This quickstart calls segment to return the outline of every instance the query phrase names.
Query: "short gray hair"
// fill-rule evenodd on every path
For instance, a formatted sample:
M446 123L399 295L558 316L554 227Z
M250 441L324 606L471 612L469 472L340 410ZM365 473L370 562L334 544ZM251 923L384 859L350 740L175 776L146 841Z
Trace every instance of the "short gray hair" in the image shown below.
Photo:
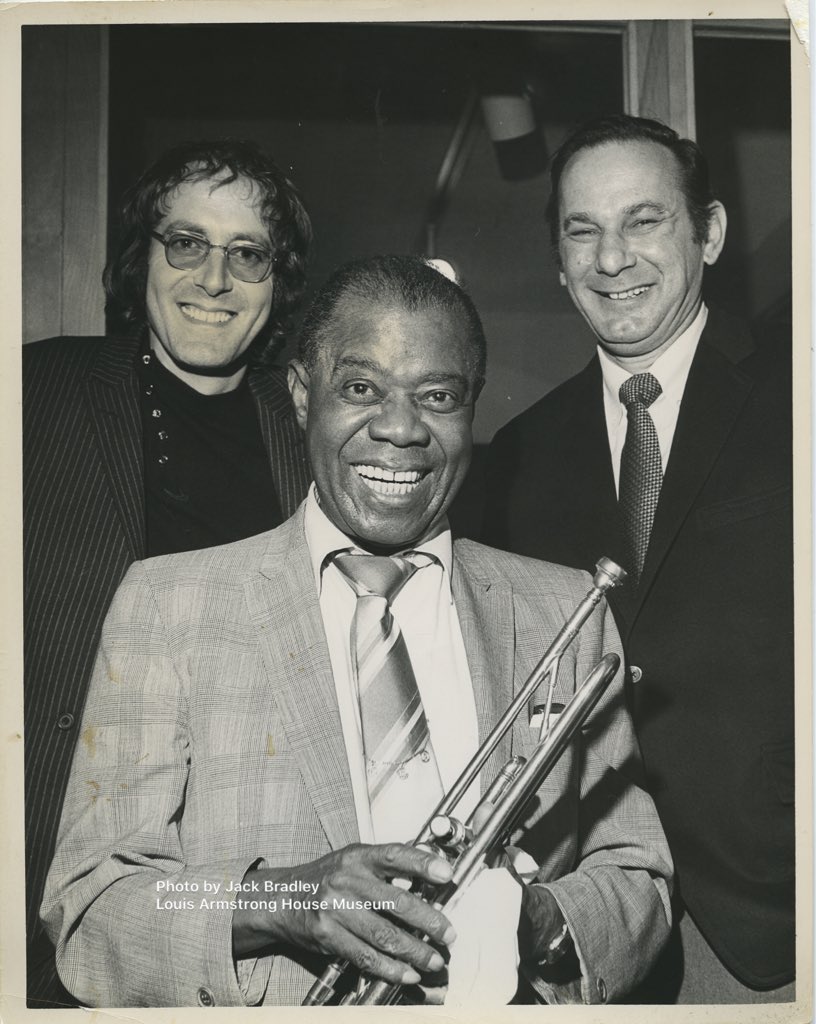
M328 329L342 301L354 297L368 302L391 303L410 312L422 309L446 310L457 316L466 328L467 336L474 353L477 392L483 384L486 366L486 341L480 318L472 301L464 290L420 257L404 255L379 255L351 261L336 271L315 296L305 316L300 330L298 355L307 369L313 369L319 352L329 333Z

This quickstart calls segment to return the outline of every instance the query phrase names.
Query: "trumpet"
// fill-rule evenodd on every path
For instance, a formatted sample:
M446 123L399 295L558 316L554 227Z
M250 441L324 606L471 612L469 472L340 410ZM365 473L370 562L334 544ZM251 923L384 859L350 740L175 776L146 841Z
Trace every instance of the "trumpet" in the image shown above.
M449 791L436 806L412 844L431 850L452 862L453 873L450 882L437 886L424 884L418 894L439 909L452 910L487 861L491 860L505 846L527 803L548 776L601 697L619 668L620 660L616 654L605 654L575 692L554 726L550 726L552 699L561 658L608 590L623 583L627 573L608 558L599 559L591 589L565 623L525 683ZM492 810L476 835L471 827L476 811L464 824L454 815L457 805L507 731L545 679L549 679L538 744L528 761L519 756L511 757L482 797L479 806L492 805ZM404 986L359 975L356 987L342 998L341 1005L390 1005L398 1001ZM333 960L313 984L302 1005L324 1005L335 996L339 981L354 968L346 960Z

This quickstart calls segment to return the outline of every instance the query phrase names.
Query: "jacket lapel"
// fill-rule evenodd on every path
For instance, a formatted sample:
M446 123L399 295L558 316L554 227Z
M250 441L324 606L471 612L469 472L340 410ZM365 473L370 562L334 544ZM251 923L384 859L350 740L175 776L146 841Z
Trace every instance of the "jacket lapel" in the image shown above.
M249 612L258 632L259 643L270 683L270 703L275 704L310 797L331 846L334 850L360 840L339 710L327 646L303 526L303 510L273 533L258 573L245 587Z
M491 580L485 577L465 545L455 542L452 587L471 676L476 706L480 745L512 700L514 685L514 628L513 593L509 581L503 579ZM482 771L481 791L485 789L511 755L511 731L507 732Z
M664 478L640 585L634 598L630 626L643 603L667 554L711 471L753 387L753 382L731 363L724 353L725 347L714 330L710 332L707 326L696 352L685 388L670 455Z
M583 561L578 567L592 572L598 559L603 556L619 561L622 547L616 495L603 400L603 379L597 354L574 380L574 388L570 395L571 409L564 423L559 504L562 508L564 528L575 532L575 549L584 551Z
M140 342L135 338L108 340L101 350L94 366L84 384L85 397L91 422L112 496L133 558L138 559L145 556L145 515L144 504L142 434L139 408L138 381L133 368Z
M264 443L269 459L273 481L284 519L292 516L306 495L311 478L305 446L304 436L295 419L289 394L284 381L282 371L274 370L266 373L250 373L249 384L255 402Z

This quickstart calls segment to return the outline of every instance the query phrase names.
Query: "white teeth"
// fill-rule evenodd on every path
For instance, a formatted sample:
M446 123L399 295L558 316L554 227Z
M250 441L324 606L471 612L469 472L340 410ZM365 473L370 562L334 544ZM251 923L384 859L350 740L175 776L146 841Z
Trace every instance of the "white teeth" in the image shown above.
M407 494L414 490L423 475L418 471L391 471L379 467L367 465L358 465L353 467L362 480L374 491L381 494Z
M608 293L607 297L614 300L631 298L639 295L648 290L649 286L643 286L626 290L628 291L613 293Z
M197 321L212 324L224 323L231 319L233 314L226 311L207 311L192 305L182 304L180 308L186 316Z

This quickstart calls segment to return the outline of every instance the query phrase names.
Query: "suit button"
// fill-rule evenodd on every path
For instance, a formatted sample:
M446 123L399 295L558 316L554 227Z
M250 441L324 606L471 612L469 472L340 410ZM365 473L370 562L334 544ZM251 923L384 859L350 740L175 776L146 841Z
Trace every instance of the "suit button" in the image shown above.
M73 727L75 719L73 714L69 713L64 713L57 719L57 728L64 731L71 729Z
M213 995L206 987L201 987L198 991L197 996L199 1005L204 1007L215 1006L215 1000Z
M638 683L642 678L643 673L641 668L633 664L630 669L631 678L633 683Z
M601 977L597 981L597 989L599 997L602 1003L606 1003L607 999L607 989L604 981Z

